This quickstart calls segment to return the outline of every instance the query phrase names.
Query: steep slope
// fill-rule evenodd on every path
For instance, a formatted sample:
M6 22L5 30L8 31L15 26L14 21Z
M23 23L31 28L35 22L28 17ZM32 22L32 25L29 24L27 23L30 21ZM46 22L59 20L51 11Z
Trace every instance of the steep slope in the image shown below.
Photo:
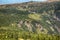
M59 33L60 34L60 14L58 15L58 13L57 13L60 9L59 9L60 7L59 6L60 5L60 2L51 2L51 3L47 3L48 2L40 3L40 2L26 2L26 3L21 3L21 4L12 4L12 5L0 5L0 26L1 28L0 29L5 29L5 30L8 30L9 29L9 30L20 30L20 31L29 31L29 32L34 32L34 33L56 34ZM59 4L59 5L58 4ZM58 5L58 6L57 6ZM58 9L59 9L59 10ZM59 13L60 13L60 12ZM56 14L55 13L56 13ZM57 16L57 17L56 17Z

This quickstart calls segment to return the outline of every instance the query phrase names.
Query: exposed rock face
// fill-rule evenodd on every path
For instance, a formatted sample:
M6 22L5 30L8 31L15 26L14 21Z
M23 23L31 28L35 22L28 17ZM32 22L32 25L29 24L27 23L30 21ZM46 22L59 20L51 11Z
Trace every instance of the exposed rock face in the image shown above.
M43 29L41 25L36 23L36 26L41 32Z
M36 26L37 33L43 32L44 30L44 28L39 24L37 23L35 24Z
M55 28L59 31L57 32L60 32L60 28L58 28L55 24Z
M22 19L18 24L18 27L21 27L23 23Z
M25 21L25 25L26 25L29 31L32 31L32 25L30 21Z

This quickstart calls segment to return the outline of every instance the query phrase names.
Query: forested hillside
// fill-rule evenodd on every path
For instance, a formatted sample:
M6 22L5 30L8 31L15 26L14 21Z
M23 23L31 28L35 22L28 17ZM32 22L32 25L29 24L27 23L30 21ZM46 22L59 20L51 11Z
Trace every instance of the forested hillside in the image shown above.
M10 40L19 40L18 38L24 38L25 40L28 40L28 39L30 40L31 39L31 40L49 40L50 37L50 40L51 40L52 37L54 37L54 39L52 39L53 40L55 39L55 40L59 40L59 36L58 35L60 35L60 2L50 2L50 3L44 2L43 4L42 2L33 2L32 0L31 2L21 3L21 4L0 5L0 34L2 34L0 36L2 36L0 37L1 38L1 40L5 40L3 38L5 38L6 40L8 40L8 39L6 39L6 38L15 38L15 39L10 39ZM44 38L49 37L47 39ZM55 39L55 37L57 37L57 39ZM43 35L45 35L45 37ZM55 35L53 36L53 35ZM40 37L42 37L40 38ZM47 35L46 34L47 34ZM39 36L38 36L39 35ZM42 35L42 36L41 35ZM4 36L4 37L3 37ZM58 36L58 37L57 36ZM1 37L2 37L2 38ZM43 37L43 38L42 38Z

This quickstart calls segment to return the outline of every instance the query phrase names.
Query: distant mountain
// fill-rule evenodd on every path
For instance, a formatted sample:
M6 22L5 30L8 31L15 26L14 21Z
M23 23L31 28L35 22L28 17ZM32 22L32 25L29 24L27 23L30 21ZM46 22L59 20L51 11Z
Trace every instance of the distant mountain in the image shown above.
M60 0L47 0L47 2L53 2L60 1Z
M37 2L29 1L31 2L27 2L18 4L11 4L7 5L9 4L5 5L0 5L0 22L1 30L3 27L3 30L5 26L8 31L8 28L13 30L17 29L18 30L28 31L31 32L40 33L53 34L60 34L60 13L59 15L60 11L60 1L58 2L59 1L55 2ZM7 26L9 27L6 27ZM14 27L14 28L13 29L13 27Z

